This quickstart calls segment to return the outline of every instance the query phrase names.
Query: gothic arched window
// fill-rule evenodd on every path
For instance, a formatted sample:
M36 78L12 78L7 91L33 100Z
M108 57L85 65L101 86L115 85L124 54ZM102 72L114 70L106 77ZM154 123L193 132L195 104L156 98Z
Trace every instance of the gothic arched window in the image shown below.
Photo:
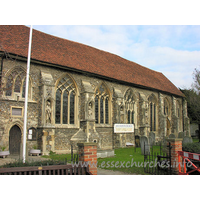
M124 97L125 103L125 107L126 111L125 109L126 117L126 123L130 124L134 124L134 113L135 115L134 106L135 102L133 93L130 89L128 90L127 91Z
M8 79L7 77L6 90L6 96L12 96L12 89L13 83L13 79L12 75L9 75Z
M156 102L157 102L155 97L156 96L152 95L148 98L149 104L149 108L150 112L149 110L150 117L149 115L150 121L150 131L156 131L156 129L157 123L156 125L157 117L157 111L156 107L157 109Z
M176 115L178 119L178 124L179 128L178 126L179 130L181 130L182 124L182 112L181 111L182 109L180 101L177 100L176 105Z
M101 84L99 88L97 88L95 95L95 122L99 124L109 124L109 94L104 84Z
M76 89L73 80L68 76L66 75L64 78L60 79L60 80L57 86L56 93L55 112L55 123L58 124L75 124L75 107Z
M25 94L26 78L26 74L23 70L19 68L12 71L9 75L6 82L6 88L5 95L8 96L12 97L14 94L14 93L19 95L21 98L25 98ZM29 80L29 93L28 97L31 98L31 84Z

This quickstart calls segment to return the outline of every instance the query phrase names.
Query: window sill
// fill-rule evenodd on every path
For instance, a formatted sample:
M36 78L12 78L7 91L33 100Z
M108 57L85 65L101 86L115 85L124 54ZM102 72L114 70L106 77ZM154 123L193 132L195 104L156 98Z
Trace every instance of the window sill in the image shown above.
M6 101L19 102L25 102L25 98L21 98L18 100L13 98L13 97L8 96L5 96L1 97L1 100ZM37 103L37 101L32 100L28 99L28 103Z
M109 127L113 127L109 124L96 124L95 122L95 127L98 128L105 127L103 128Z
M74 125L70 124L55 124L55 128L62 128L60 129L69 128L79 128L79 126L75 124Z

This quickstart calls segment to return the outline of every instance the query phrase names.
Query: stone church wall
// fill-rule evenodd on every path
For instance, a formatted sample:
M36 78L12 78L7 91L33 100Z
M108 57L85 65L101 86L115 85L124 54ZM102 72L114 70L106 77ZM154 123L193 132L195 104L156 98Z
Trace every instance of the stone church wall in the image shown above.
M127 123L127 111L124 96L129 89L134 95L134 113L135 135L141 136L143 135L148 137L150 130L150 123L149 118L150 114L149 107L149 97L153 96L155 100L156 112L155 132L156 140L160 140L172 133L178 135L178 132L188 131L188 120L186 108L186 102L180 97L174 97L168 94L164 94L158 91L139 88L135 86L127 85L109 80L105 80L86 74L82 74L75 72L50 66L46 66L39 64L31 63L30 74L30 79L31 91L29 95L28 108L28 129L32 127L37 130L37 142L27 141L29 150L36 142L40 148L47 153L50 151L54 151L58 153L65 153L70 151L71 144L88 141L98 143L98 149L111 149L116 145L125 147L127 142L135 144L135 136L128 134L121 134L117 136L117 142L113 140L113 123ZM73 80L77 89L76 100L77 107L75 109L75 125L63 125L55 124L55 96L57 80L66 72ZM12 126L16 125L20 127L23 136L23 116L19 117L10 115L12 107L19 107L24 108L24 100L16 94L12 97L5 96L5 91L0 100L0 107L1 111L0 122L1 127L0 132L0 146L6 146L9 150L9 132ZM94 99L95 91L102 83L105 85L109 94L109 124L95 124L94 113ZM4 59L3 64L3 70L4 84L6 84L6 78L14 68L26 71L26 62L17 60ZM48 123L45 121L47 101L51 103L51 119ZM164 102L167 97L171 114L167 117L164 113ZM176 117L176 101L178 100L182 103L180 112L185 116ZM88 113L88 109L89 102L92 107L91 117ZM184 127L181 121L184 121Z

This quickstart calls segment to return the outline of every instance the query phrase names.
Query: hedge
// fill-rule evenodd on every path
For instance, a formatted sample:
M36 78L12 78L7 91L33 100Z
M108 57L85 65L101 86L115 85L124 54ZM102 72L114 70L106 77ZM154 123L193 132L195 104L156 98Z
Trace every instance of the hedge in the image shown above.
M187 152L196 153L200 154L200 143L190 143L186 144L183 144L182 149L182 150Z

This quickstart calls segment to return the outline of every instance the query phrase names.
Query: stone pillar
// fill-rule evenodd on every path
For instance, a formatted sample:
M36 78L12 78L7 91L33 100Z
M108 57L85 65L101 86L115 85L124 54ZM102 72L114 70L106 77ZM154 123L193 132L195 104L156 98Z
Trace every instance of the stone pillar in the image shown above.
M177 174L175 175L179 174L179 164L180 164L182 163L178 163L178 151L182 151L182 139L180 138L169 138L171 139L167 139L167 143L169 144L169 141L172 147L171 150L171 162L172 170L172 174Z
M47 143L46 139L48 135L48 132L47 131L43 131L42 142L42 154L44 155L48 155L49 154L47 150L46 149L46 141Z
M89 143L77 143L78 147L79 157L79 161L86 162L88 162L89 166L89 170L93 175L97 175L97 144L95 143L91 143L87 142Z

